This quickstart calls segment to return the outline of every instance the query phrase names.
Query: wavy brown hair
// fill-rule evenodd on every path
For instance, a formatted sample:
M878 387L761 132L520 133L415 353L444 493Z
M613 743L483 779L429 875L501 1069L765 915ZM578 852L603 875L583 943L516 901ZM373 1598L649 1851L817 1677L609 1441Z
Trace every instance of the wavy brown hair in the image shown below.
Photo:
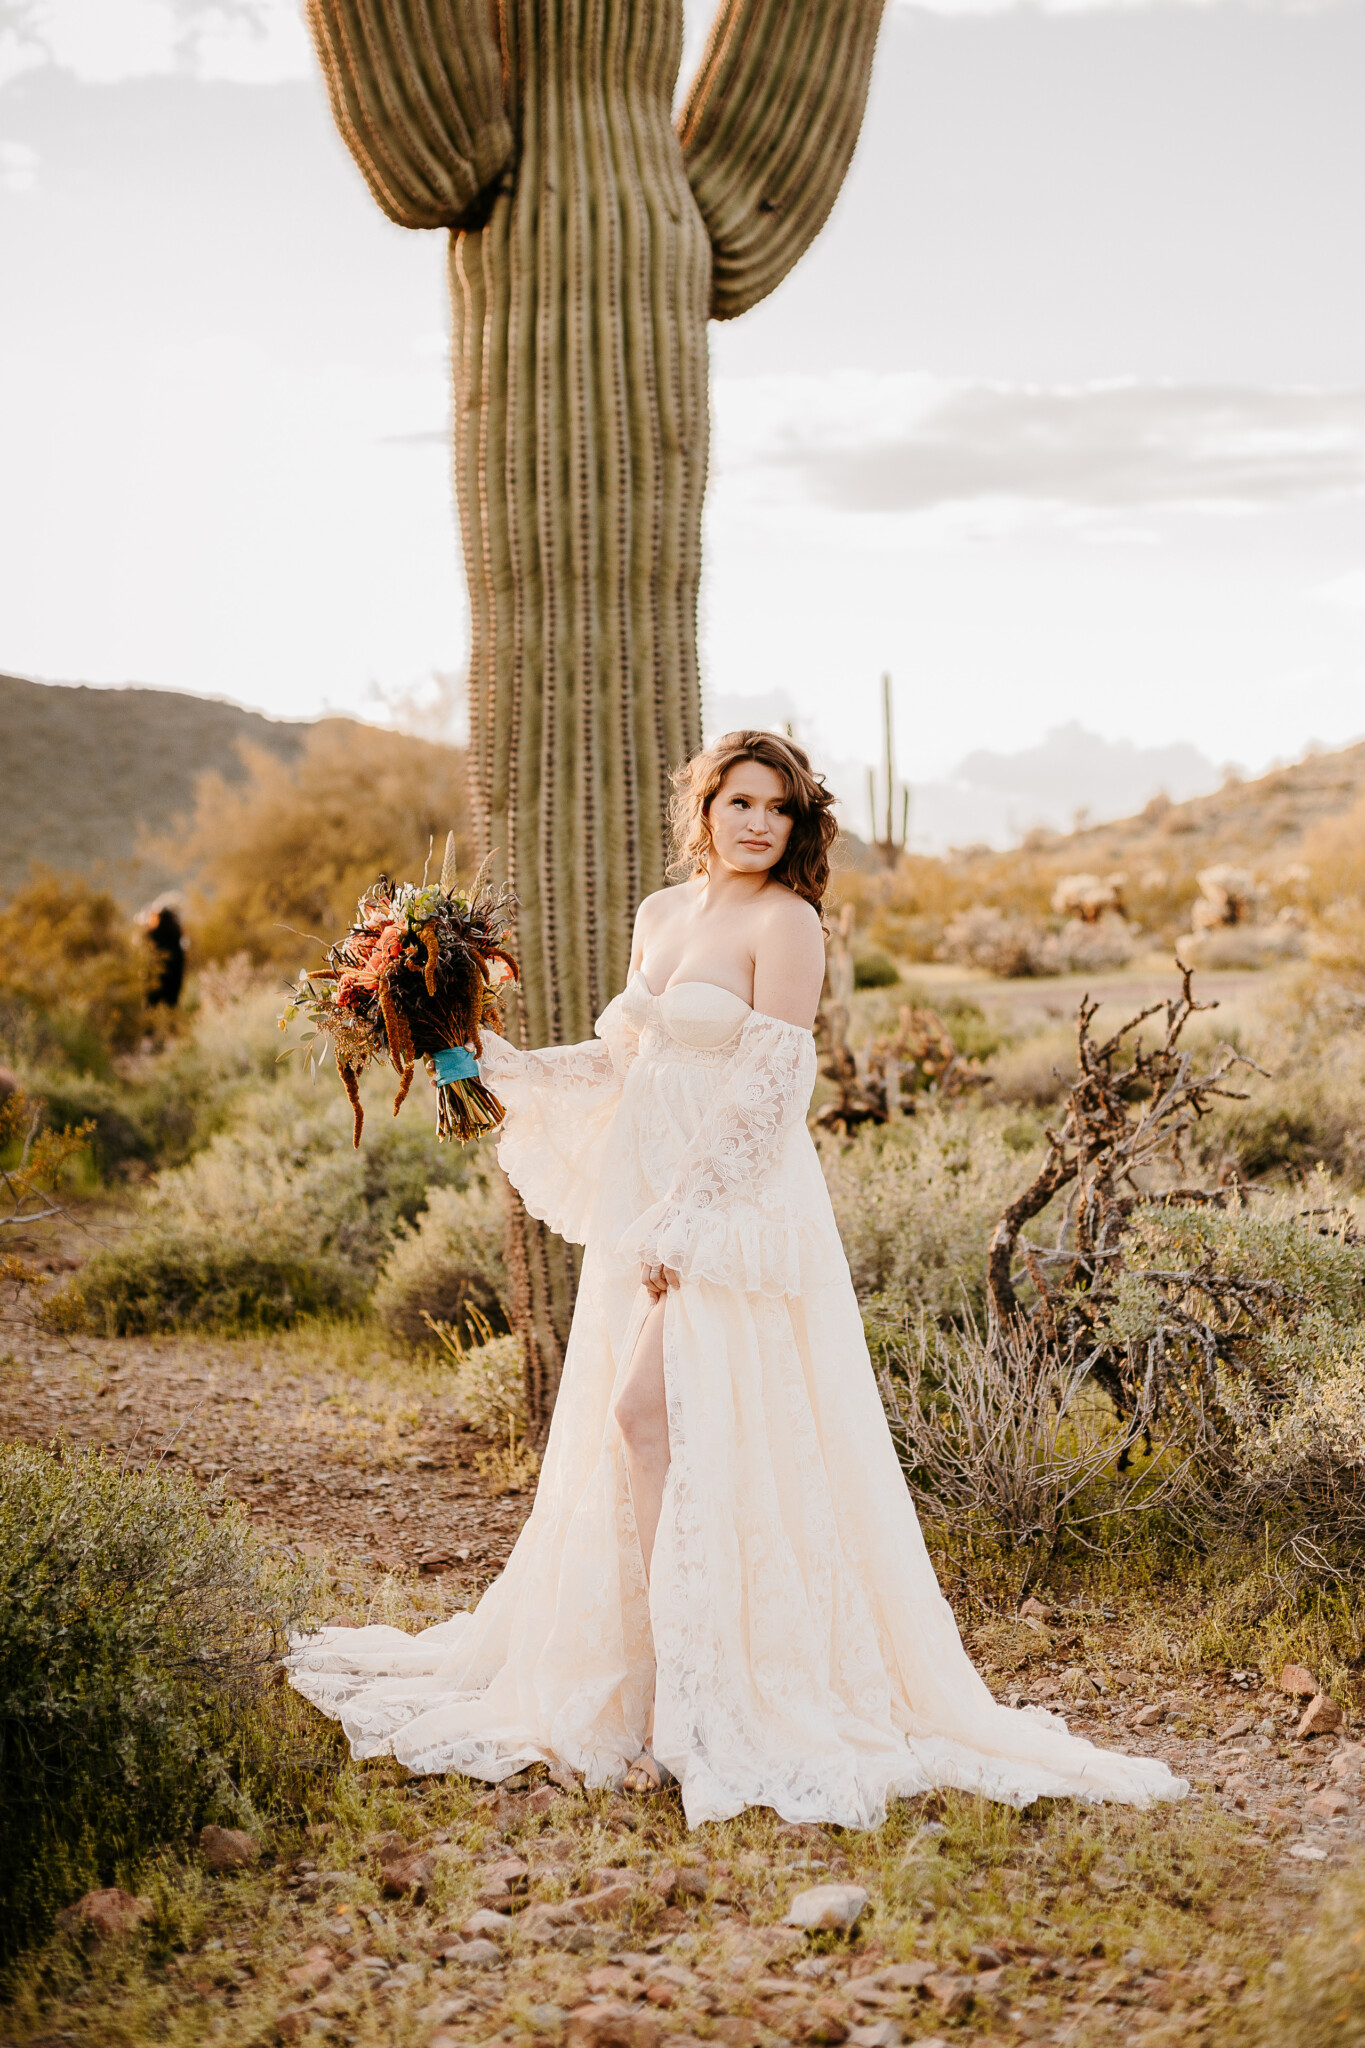
M828 883L830 851L839 830L831 811L835 799L801 747L792 740L769 731L746 729L727 733L673 773L674 791L670 811L674 854L667 873L684 879L705 871L712 842L709 826L709 808L731 768L744 761L756 761L772 769L782 780L793 826L784 854L770 875L820 910Z

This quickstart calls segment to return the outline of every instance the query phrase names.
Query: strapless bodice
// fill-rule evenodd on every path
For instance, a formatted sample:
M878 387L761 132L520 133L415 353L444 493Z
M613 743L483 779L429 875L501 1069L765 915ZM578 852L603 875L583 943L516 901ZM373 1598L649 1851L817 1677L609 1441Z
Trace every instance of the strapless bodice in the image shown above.
M641 1056L668 1059L701 1059L707 1063L727 1049L752 1013L751 1006L732 992L705 981L682 981L654 995L640 970L635 971L622 996L622 1007L639 1032Z

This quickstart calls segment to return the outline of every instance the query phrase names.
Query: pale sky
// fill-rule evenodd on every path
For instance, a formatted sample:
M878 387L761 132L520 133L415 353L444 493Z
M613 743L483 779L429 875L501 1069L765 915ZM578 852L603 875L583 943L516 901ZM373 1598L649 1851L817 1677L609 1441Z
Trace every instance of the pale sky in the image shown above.
M901 770L932 780L974 749L1025 749L1065 722L1147 747L1184 743L1251 767L1365 730L1365 3L925 7L892 0L860 151L829 228L785 286L742 321L712 328L715 418L703 614L703 669L713 699L779 698L848 776L875 749L879 673L894 675ZM444 238L385 223L333 132L291 0L0 0L0 668L57 680L145 683L217 694L284 716L337 708L372 716L462 663L467 618L448 478Z

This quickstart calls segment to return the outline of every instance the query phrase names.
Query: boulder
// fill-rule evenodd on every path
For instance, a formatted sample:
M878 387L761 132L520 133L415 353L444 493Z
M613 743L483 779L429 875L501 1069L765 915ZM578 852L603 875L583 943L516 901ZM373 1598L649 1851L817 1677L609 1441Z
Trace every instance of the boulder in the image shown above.
M858 1885L819 1885L797 1893L791 1901L783 1924L809 1931L849 1931L857 1924L868 1904L868 1893Z
M87 1893L62 1911L56 1919L59 1930L100 1940L123 1936L154 1914L151 1898L131 1895L117 1886Z
M1325 1694L1319 1692L1311 1700L1295 1731L1297 1739L1303 1740L1315 1736L1336 1732L1342 1727L1344 1718L1342 1707Z
M1312 1674L1303 1665L1289 1664L1283 1668L1279 1681L1279 1690L1293 1697L1312 1698L1317 1692L1318 1688Z
M254 1836L242 1830L206 1825L200 1832L199 1846L209 1872L221 1874L252 1867L260 1858L260 1843Z
M1333 1818L1347 1814L1351 1809L1352 1801L1339 1790L1331 1789L1322 1791L1308 1800L1307 1809L1313 1815L1324 1818Z

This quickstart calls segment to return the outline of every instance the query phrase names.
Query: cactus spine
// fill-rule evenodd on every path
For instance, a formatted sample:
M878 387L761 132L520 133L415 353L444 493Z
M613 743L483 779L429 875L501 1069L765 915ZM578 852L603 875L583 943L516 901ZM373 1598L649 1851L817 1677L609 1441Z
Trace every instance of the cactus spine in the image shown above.
M883 0L724 0L676 132L670 114L683 34L679 0L306 0L335 121L380 207L402 226L449 228L453 323L455 484L471 603L471 781L483 851L496 848L518 893L525 1042L581 1039L626 972L635 905L664 879L667 776L702 740L695 619L708 436L706 319L736 316L773 289L819 230L838 192L860 127ZM533 1412L548 1414L575 1277L567 1249L528 1223L510 1249L519 1325L528 1331Z

